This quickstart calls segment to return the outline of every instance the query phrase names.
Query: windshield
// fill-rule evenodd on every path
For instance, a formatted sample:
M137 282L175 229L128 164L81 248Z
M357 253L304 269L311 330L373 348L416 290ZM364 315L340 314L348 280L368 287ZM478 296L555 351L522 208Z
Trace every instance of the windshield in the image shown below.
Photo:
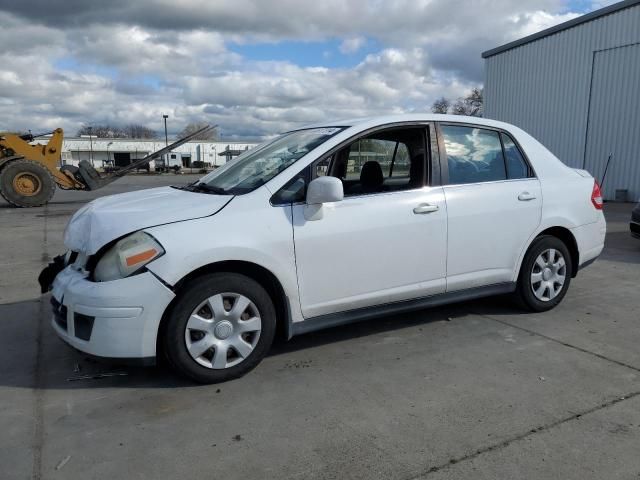
M200 179L194 186L199 187L199 191L222 194L241 194L249 192L259 187L273 178L308 153L342 130L342 127L325 127L296 131L284 134L272 141L247 152Z

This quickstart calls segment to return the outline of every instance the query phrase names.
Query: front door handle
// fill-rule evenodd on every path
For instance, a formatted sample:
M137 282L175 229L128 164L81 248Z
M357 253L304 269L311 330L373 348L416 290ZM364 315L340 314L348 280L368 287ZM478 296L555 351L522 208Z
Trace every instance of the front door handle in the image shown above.
M439 210L439 208L437 205L433 205L426 203L419 205L413 209L413 213L416 214L426 214L435 212Z
M518 196L518 200L521 201L530 201L536 199L535 195L525 191L525 192L520 193Z

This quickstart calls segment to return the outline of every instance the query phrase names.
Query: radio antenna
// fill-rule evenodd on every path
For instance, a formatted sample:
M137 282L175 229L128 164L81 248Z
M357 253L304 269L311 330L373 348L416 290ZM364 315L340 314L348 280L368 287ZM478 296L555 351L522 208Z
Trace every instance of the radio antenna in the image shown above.
M609 166L610 162L612 158L612 153L610 153L608 157L604 171L602 177L600 184L601 188L604 184L604 183Z

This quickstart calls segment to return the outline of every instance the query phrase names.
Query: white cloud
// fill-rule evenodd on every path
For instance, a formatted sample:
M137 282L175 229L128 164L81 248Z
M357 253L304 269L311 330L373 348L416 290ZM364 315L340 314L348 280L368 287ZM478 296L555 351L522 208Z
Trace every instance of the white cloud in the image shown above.
M359 36L355 36L344 39L339 48L340 52L344 54L351 54L355 53L361 49L366 43L366 38Z
M562 0L366 0L307 2L292 0L253 1L247 0L187 0L178 3L165 0L116 0L108 2L29 0L0 7L0 44L4 45L0 55L0 129L43 129L62 126L72 133L85 122L140 123L162 130L162 113L170 114L170 130L177 131L188 121L202 120L220 124L224 134L266 136L302 124L328 119L407 111L427 111L434 99L444 96L454 99L483 80L480 52L576 16L565 12ZM233 52L227 45L289 41L318 41L339 39L339 52L356 59L369 40L382 47L350 68L305 67L284 61L254 61ZM341 54L327 46L316 62L331 62Z
M563 22L566 22L581 15L573 13L558 14L554 15L544 11L537 11L512 17L512 22L516 28L515 31L520 38L540 31Z

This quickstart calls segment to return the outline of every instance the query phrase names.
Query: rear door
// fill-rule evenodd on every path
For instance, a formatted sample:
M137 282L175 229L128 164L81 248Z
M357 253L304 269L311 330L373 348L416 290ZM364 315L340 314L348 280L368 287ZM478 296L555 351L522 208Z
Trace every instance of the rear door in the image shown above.
M540 184L518 145L507 132L489 128L464 124L440 124L438 129L444 181L444 192L447 205L448 219L447 290L452 291L513 281L514 273L521 252L540 223L542 200Z

